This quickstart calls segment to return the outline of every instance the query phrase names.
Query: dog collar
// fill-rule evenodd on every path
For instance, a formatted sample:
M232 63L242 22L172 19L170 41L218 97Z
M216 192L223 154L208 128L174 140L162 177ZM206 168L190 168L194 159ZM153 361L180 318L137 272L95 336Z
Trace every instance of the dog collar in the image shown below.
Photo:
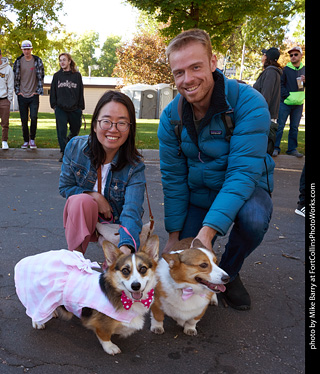
M127 297L123 290L122 292L121 299L123 306L126 310L129 310L135 301L136 302L140 302L148 309L153 301L154 295L154 289L152 289L147 293L148 297L147 299L139 300L133 300Z
M188 288L183 288L182 291L182 295L181 297L183 301L185 301L189 299L194 293L193 288L191 287L186 287Z
M194 295L194 291L192 287L186 287L182 289L182 293L181 297L183 301L185 301L189 299L190 297ZM207 296L205 294L201 294L198 296L205 297Z

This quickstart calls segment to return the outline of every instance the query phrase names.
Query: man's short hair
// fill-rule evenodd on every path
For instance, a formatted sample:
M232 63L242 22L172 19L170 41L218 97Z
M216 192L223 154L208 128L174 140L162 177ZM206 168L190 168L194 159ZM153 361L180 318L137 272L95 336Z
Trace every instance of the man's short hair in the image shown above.
M168 46L166 50L166 54L169 61L171 53L179 50L190 43L195 42L201 43L205 48L210 59L212 55L212 47L211 40L209 35L206 31L199 29L191 29L183 32L178 35L173 39L171 41Z

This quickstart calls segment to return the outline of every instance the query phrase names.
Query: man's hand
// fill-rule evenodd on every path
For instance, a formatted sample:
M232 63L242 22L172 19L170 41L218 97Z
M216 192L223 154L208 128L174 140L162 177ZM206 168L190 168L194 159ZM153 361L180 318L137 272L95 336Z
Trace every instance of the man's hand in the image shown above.
M208 226L203 226L196 237L196 239L199 239L205 247L209 249L209 250L213 250L212 245L212 241L215 236L217 233L217 231L212 228Z
M178 231L176 232L169 233L169 238L164 249L162 253L166 253L170 252L170 251L176 242L177 243L179 240L179 236L180 232Z

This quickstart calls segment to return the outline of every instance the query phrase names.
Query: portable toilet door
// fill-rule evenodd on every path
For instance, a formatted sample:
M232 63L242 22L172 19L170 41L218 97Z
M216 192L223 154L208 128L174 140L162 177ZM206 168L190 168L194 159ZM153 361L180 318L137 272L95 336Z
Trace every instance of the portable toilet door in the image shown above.
M149 119L155 119L156 117L157 101L157 91L155 90L148 90L148 89L141 92L141 98L140 117L138 118Z
M157 114L156 112L157 116L156 118L160 118L162 112L167 105L172 101L173 97L173 90L171 86L170 85L160 84L158 86L158 97Z

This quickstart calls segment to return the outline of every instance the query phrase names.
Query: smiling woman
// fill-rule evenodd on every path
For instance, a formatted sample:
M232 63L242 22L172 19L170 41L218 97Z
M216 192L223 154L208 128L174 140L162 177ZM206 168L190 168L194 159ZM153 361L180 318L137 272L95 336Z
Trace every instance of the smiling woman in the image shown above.
M139 247L140 242L139 237L142 227L143 206L145 187L144 165L142 158L135 145L136 123L134 106L130 98L121 92L109 91L102 96L97 104L92 117L90 135L72 138L66 147L61 172L59 186L60 194L67 199L64 211L64 227L69 250L77 250L84 254L90 241L97 241L96 226L99 217L105 221L120 224L119 232L120 236L119 249L125 253L129 253Z

